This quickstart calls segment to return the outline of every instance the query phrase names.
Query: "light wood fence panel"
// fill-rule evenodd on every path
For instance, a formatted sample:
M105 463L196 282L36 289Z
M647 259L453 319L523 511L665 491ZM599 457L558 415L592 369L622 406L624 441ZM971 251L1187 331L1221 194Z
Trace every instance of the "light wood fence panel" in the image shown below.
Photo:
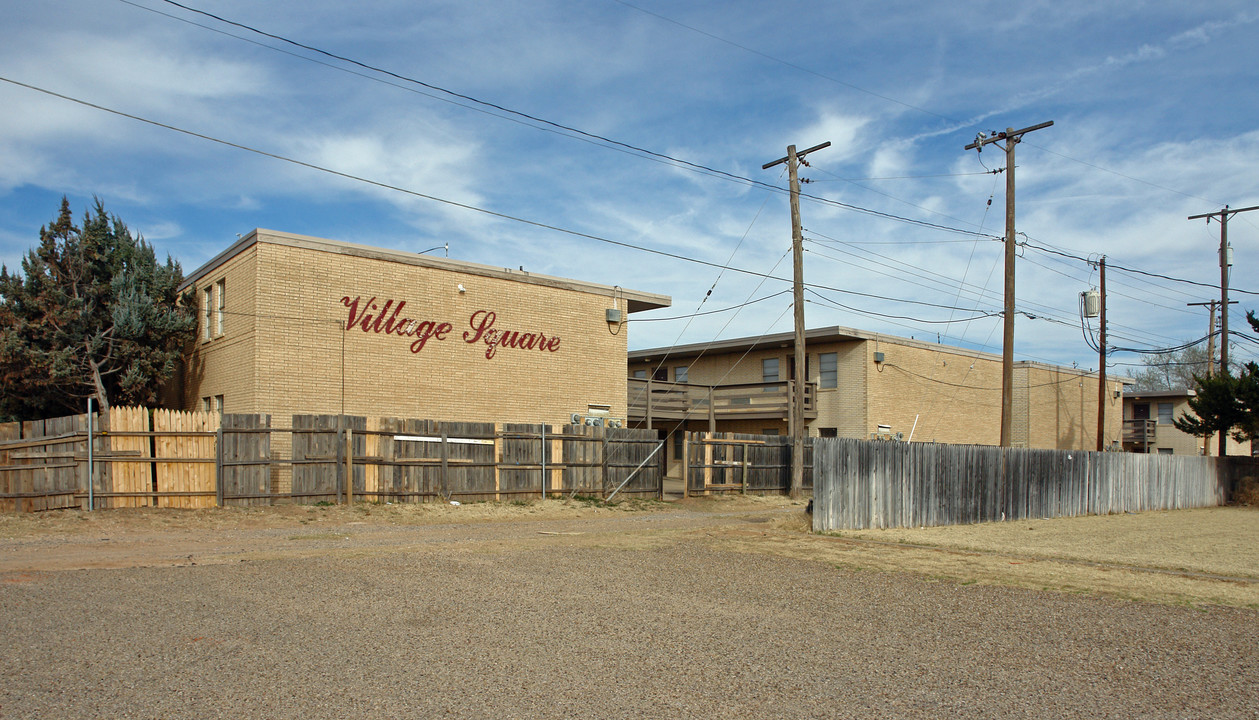
M159 506L177 508L212 508L216 502L215 434L221 421L217 412L186 412L160 409L153 412L153 425L155 434L156 476L158 493L200 493L196 495L183 495L159 496ZM185 435L171 435L167 433L189 433ZM161 462L166 457L170 462Z
M104 415L102 430L109 433L105 447L107 460L100 462L108 468L107 480L99 486L107 492L120 492L149 493L154 492L154 468L151 461L153 437L147 435L150 431L150 410L144 407L113 407ZM145 507L153 505L153 496L131 497L107 497L96 501L97 508ZM149 460L144 462L128 462L123 458L132 456ZM147 434L119 436L115 433L146 433Z

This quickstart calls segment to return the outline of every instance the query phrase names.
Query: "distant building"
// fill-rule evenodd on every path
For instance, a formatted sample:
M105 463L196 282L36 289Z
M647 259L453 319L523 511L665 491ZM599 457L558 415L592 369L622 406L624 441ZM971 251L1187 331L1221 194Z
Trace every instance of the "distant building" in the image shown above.
M1206 439L1185 433L1174 427L1173 420L1185 414L1194 415L1187 402L1197 394L1194 390L1124 392L1123 400L1123 445L1125 450L1138 453L1189 455L1218 455L1218 436ZM1251 455L1251 442L1239 443L1230 437L1227 446L1229 455Z
M988 353L840 327L810 329L806 334L806 420L809 435L860 438L887 438L918 442L996 445L1000 444L1001 404L1001 356ZM789 380L794 374L794 333L675 347L638 350L629 353L628 415L635 426L677 430L788 434ZM1020 447L1093 450L1097 448L1098 374L1034 362L1017 362L1014 368L1013 445ZM1121 435L1121 379L1107 381L1105 446L1119 445ZM675 460L679 449L675 438L669 459Z
M286 427L291 414L342 414L468 422L567 423L573 413L597 412L608 417L625 418L626 314L671 305L667 296L412 253L257 229L190 274L182 288L194 291L199 307L198 335L177 389L183 408L276 415L276 427Z

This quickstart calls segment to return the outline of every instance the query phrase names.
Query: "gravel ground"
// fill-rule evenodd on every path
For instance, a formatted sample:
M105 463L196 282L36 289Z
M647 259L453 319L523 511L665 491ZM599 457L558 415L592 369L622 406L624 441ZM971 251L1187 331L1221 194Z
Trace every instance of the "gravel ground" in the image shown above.
M818 562L730 550L674 531L686 518L673 517L668 532L650 532L651 518L599 518L561 527L514 521L487 527L391 528L392 542L360 548L329 533L308 539L316 551L267 557L255 553L207 565L11 572L0 576L5 651L0 659L0 718L260 718L812 717L1259 718L1259 613L1246 609L1173 607L1086 596L944 582L893 573L849 571Z

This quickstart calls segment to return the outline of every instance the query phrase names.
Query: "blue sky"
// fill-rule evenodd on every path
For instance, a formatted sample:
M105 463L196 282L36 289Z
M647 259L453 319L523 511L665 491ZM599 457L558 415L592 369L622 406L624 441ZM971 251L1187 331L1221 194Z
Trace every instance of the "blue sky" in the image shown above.
M1107 257L1111 344L1131 348L1169 347L1206 334L1206 310L1185 305L1219 298L1218 225L1186 216L1259 204L1259 12L1251 2L778 2L491 0L479 2L251 2L200 0L189 7L502 108L588 133L582 135L318 54L158 0L49 0L0 6L0 77L210 137L410 191L403 192L284 162L0 82L0 261L14 269L67 194L79 216L94 196L189 272L255 226L418 252L448 243L450 257L672 295L674 307L635 316L628 330L632 349L791 330L789 284L739 270L790 278L790 218L785 188L784 167L761 168L795 146L832 145L809 156L803 205L808 326L840 325L1000 352L1001 267L1004 198L1003 152L963 150L981 132L1055 121L1017 146L1018 229L1026 240L1018 266L1016 358L1096 368L1078 314L1078 293L1098 284L1095 267L1045 250L1086 258ZM1257 308L1258 211L1235 215L1227 228L1234 252L1232 329L1246 328L1243 311ZM568 231L522 223L422 197L429 196ZM582 237L578 233L697 260L702 264ZM1119 271L1116 265L1192 281L1195 285ZM1243 342L1233 356L1253 359L1259 346Z

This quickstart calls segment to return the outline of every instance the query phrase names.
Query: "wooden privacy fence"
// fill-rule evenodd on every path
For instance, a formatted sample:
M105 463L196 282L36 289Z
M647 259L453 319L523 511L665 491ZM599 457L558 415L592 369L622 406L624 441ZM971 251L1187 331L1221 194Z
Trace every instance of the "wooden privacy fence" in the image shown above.
M369 419L360 416L294 415L292 428L273 428L269 415L190 413L142 408L113 408L102 416L78 416L26 423L0 424L0 510L25 511L73 507L102 508L150 506L193 508L232 505L266 505L281 499L312 503L353 501L416 502L428 500L495 500L561 494L662 496L665 458L655 431L532 424L453 423L395 418Z
M773 493L785 493L790 491L791 475L792 438L788 436L726 433L688 433L684 435L683 463L687 480L685 491L688 495L732 492ZM807 438L805 446L803 489L812 488L812 438Z
M815 531L947 525L995 521L1214 506L1224 504L1238 478L1259 473L1259 467L1253 459L1020 449L826 438L814 438L815 476L813 527Z
M468 501L497 500L566 493L608 497L613 494L662 496L664 461L656 431L572 425L556 427L538 424L453 423L411 419L383 418L370 422L362 416L302 415L293 417L292 483L290 495L311 502L341 502L348 496L390 502L413 502L436 499Z

